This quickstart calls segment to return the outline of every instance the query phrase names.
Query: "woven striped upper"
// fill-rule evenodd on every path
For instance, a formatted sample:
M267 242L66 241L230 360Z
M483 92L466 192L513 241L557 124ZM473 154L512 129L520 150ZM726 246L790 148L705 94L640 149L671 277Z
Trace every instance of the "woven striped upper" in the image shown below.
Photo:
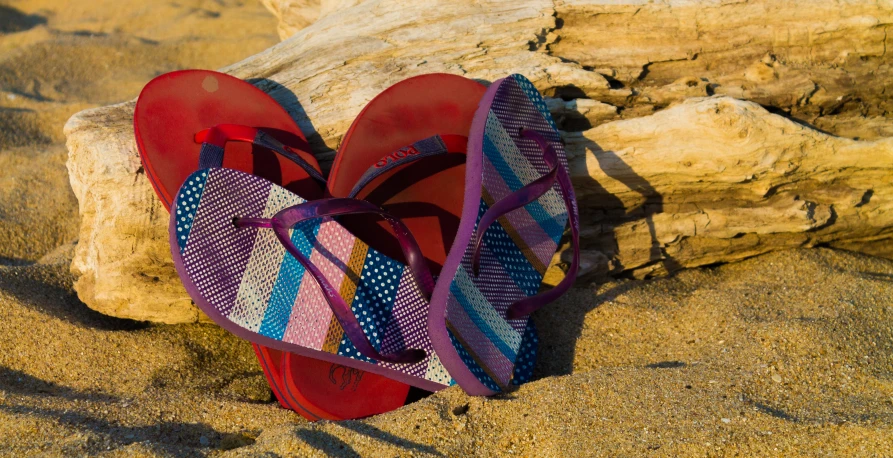
M552 189L535 201L500 218L485 231L481 250L479 276L474 275L471 265L474 247L469 244L449 288L445 317L450 340L465 365L486 388L496 392L514 380L516 367L528 364L523 355L526 334L529 329L529 318L509 320L505 318L508 307L517 300L537 294L546 270L561 238L568 219L567 210L556 183ZM483 154L481 196L477 217L478 222L490 206L547 173L549 169L543 160L543 152L534 141L520 136L521 129L535 130L545 136L558 155L562 167L567 167L566 156L555 125L540 94L527 79L518 74L495 83L495 94L489 107L481 107L486 113L481 152L469 150L468 154Z
M339 363L392 376L404 382L431 389L454 383L434 352L427 331L427 302L418 289L410 271L401 263L374 250L329 217L297 224L289 234L294 245L318 267L351 307L370 342L380 353L393 353L409 348L424 349L429 356L417 364L400 364L372 361L358 352L334 317L316 282L297 260L288 254L271 229L235 228L233 218L270 218L283 209L304 202L300 197L259 177L228 169L214 168L197 171L183 183L172 210L171 238L173 255L182 279L198 305L219 324L249 340L284 350L314 356L320 352L339 356ZM519 368L516 378L523 380L529 378L536 349L536 334L532 327L527 330L526 355L531 364Z

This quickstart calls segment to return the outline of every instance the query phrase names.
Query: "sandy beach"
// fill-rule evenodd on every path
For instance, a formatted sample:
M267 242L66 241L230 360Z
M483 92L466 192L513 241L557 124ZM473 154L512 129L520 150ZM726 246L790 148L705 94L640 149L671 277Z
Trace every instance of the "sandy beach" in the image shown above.
M183 68L220 68L277 44L277 19L255 0L185 0L177 2L22 0L0 4L0 243L0 456L871 456L893 456L893 260L822 248L778 252L718 267L686 270L664 279L581 282L565 297L533 316L543 341L534 381L509 394L492 398L471 398L455 386L390 413L359 421L310 423L274 402L249 344L211 324L161 325L111 318L93 311L77 299L69 267L78 235L78 204L69 185L62 125L80 110L133 99L148 80L162 73Z

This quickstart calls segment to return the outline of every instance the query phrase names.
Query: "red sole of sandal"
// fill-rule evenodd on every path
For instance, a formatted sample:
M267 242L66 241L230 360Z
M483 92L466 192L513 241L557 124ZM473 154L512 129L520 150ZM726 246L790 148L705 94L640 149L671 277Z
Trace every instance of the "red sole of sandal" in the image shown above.
M460 76L445 74L429 74L407 79L389 88L368 104L345 135L331 171L328 187L331 196L345 197L363 173L384 156L402 147L435 135L468 135L473 117L487 87L475 81ZM412 163L395 169L375 179L358 197L383 206L394 215L400 217L415 236L434 274L439 273L455 235L462 209L465 173L464 157L455 154ZM374 234L361 224L375 219L374 217L355 216L343 218L344 224L351 229L350 222L358 230L362 227L363 238L385 254L399 258L401 254L396 237L392 237L390 226L383 221L375 225L381 229Z
M145 170L158 196L168 209L183 180L198 168L200 144L194 142L194 134L217 124L240 124L259 128L286 144L293 147L302 158L318 170L318 163L310 151L306 138L289 114L271 97L256 87L237 78L217 72L198 70L184 70L161 75L148 83L139 95L134 114L135 137ZM226 147L223 166L260 176L283 186L307 199L319 198L322 191L317 183L300 167L271 151L241 142L229 142Z
M282 359L282 367L290 372L284 375L285 396L303 409L300 414L311 420L325 419L330 420L338 420L362 418L396 409L404 405L410 390L410 386L377 374L294 354L286 353Z
M344 138L335 160L328 184L330 196L345 197L366 170L389 153L422 139L441 134L467 136L475 113L487 87L469 79L449 74L430 74L407 79L385 90L368 104L353 123ZM440 270L455 234L462 208L465 170L463 157L450 156L425 160L395 169L374 180L361 196L384 207L403 220L413 233L434 272ZM333 420L364 417L393 410L405 404L409 389L408 385L370 373L330 365L311 358L290 354L281 361L287 399L304 406L317 417ZM340 222L357 234L363 234L363 240L399 259L403 255L388 224L360 216L340 217ZM306 374L316 374L318 370L335 371L338 375L324 381Z
M184 70L161 75L147 84L139 95L134 114L135 136L144 169L157 195L168 210L175 194L186 177L198 168L200 144L194 142L194 134L217 124L240 124L260 128L294 149L305 161L318 170L319 166L308 145L304 135L291 117L274 99L252 85L232 76L212 71ZM261 176L275 183L283 185L308 199L319 198L324 191L300 167L272 152L247 143L231 142L226 145L223 166ZM264 374L281 406L301 412L301 406L292 404L283 394L285 389L280 371L282 352L253 344ZM327 376L321 371L321 377Z

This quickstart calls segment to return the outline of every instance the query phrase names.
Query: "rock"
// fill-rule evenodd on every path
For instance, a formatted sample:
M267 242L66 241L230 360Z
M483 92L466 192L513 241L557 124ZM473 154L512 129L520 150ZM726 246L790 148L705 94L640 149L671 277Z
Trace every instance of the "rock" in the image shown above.
M564 129L586 235L583 241L590 272L629 272L637 276L659 275L684 267L731 261L778 249L823 244L880 252L893 234L892 140L858 141L834 137L771 113L754 103L726 97L688 98L713 93L753 99L780 112L821 120L834 133L836 116L847 119L847 134L854 134L854 108L843 102L831 116L821 110L838 98L860 100L867 114L884 113L892 94L881 89L890 71L882 26L893 19L890 9L877 4L841 5L825 0L810 8L757 0L741 3L693 2L643 4L532 0L448 1L437 0L321 1L264 0L281 19L281 31L292 38L223 70L253 82L283 104L307 135L318 158L326 167L351 121L370 99L395 82L422 73L447 72L491 82L510 73L523 73L547 96ZM81 211L80 242L72 265L79 297L93 309L116 316L166 322L186 322L202 319L183 290L170 262L166 233L167 215L156 199L140 167L132 130L133 102L77 113L66 125L70 177ZM879 116L864 138L876 138L888 122ZM769 67L777 77L759 85L752 80L764 78Z

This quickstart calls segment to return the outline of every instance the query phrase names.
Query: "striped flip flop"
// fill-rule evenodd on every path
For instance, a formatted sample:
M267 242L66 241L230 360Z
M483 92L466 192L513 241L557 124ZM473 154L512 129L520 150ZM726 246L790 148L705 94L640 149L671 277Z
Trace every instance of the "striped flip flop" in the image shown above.
M175 201L170 227L172 256L185 287L196 302L214 321L242 338L264 346L378 374L433 392L449 384L450 378L436 358L424 329L433 280L414 239L400 222L373 205L356 199L333 198L308 201L262 178L229 169L213 168L198 171L187 179ZM346 230L331 216L372 212L386 217L400 236L406 264L383 255Z
M326 181L303 133L289 114L277 101L253 85L227 74L205 70L181 70L160 75L145 85L137 100L134 113L135 137L144 170L160 201L169 210L176 194L186 178L197 169L217 165L258 175L311 199L322 197ZM280 370L281 352L254 344L254 348L264 374L276 398L283 407L295 409L287 400ZM213 138L208 138L209 128L215 127Z
M566 156L558 131L541 95L527 79L519 74L491 83L479 106L469 134L464 203L461 223L432 297L428 331L439 360L459 385L471 395L490 395L508 389L519 368L533 363L526 359L525 347L532 341L529 314L559 297L570 288L578 270L579 256L578 236L579 226L575 197L568 173ZM567 224L571 230L573 260L565 278L551 290L538 294L546 270Z

